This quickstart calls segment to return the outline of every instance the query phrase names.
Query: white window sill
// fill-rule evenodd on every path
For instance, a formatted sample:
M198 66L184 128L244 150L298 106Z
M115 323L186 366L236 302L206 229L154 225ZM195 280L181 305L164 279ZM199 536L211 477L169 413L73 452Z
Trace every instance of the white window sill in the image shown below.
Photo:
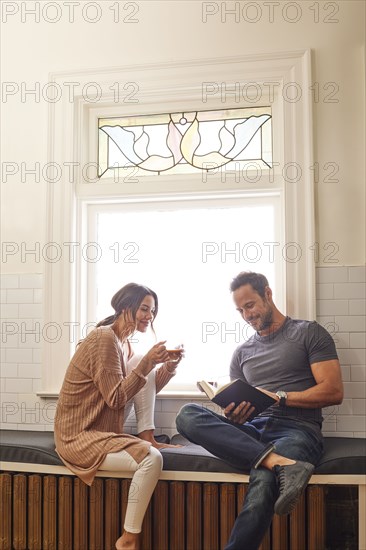
M157 399L181 399L185 400L189 399L202 400L208 400L207 396L203 393L198 391L192 390L166 390L161 392L157 395ZM47 399L58 399L60 393L56 392L41 391L37 392L37 396Z
M187 399L204 400L208 400L207 396L203 393L195 390L163 390L157 395L157 399Z

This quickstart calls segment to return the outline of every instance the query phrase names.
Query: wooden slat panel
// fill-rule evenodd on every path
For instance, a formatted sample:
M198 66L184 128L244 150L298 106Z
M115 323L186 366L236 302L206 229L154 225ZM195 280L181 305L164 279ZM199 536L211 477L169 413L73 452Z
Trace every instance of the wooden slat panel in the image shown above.
M104 537L105 545L104 550L110 550L115 549L116 540L121 536L120 517L120 484L118 479L106 479L104 488L105 496L105 522Z
M89 490L89 550L104 550L104 516L103 512L104 508L103 497L103 487L104 483L102 479L98 478L95 478L92 485Z
M219 493L218 484L214 483L204 483L203 492L203 550L210 550L219 548Z
M169 500L168 496L169 492L169 483L165 481L159 481L156 487L152 498L153 504L153 542L152 549L169 550L168 521Z
M63 476L58 479L58 550L72 550L73 542L72 532L73 528L73 503L72 482L72 478L68 476Z
M151 550L152 546L152 502L150 502L145 515L142 527L142 531L141 540L142 550Z
M125 512L130 480L106 479L95 479L95 485L89 490L79 479L68 476L41 476L37 474L0 474L0 550L114 550L115 542L122 532L121 519ZM142 550L218 550L226 545L236 513L240 511L247 488L246 484L187 482L159 481L144 521L142 541ZM325 510L325 486L308 486L306 499L303 495L290 516L274 516L270 538L268 530L259 550L324 550L326 537ZM306 512L308 521L306 530ZM104 503L103 489L106 496Z
M272 525L272 550L288 550L288 516L279 516L275 514L273 518Z
M88 487L80 478L74 478L74 531L73 535L74 543L74 550L85 550L88 546Z
M246 484L239 484L238 483L236 492L237 494L237 510L236 514L237 516L240 512L244 503L245 497L248 489L248 485Z
M185 546L185 489L184 482L180 481L172 481L170 484L169 513L169 537L170 541L169 548L171 550L182 550Z
M0 476L0 519L1 517L0 526L0 550L11 550L12 544L12 536L11 532L12 522L12 506L11 502L12 498L12 476L3 472Z
M129 498L131 502L136 498L135 491L135 485L132 485L131 489L132 480L128 479L121 481L120 492L121 490L120 505L120 511L121 509L120 518L121 519L120 526L120 532L119 536L121 535L124 527L127 508Z
M220 486L220 548L223 550L229 539L230 534L232 530L236 517L236 500L237 498L235 485L231 483L222 483Z
M305 529L306 521L305 494L303 494L300 498L290 516L290 549L299 550L306 550L306 527Z
M28 478L28 533L27 531L28 544L27 548L30 550L42 550L42 536L41 532L42 524L42 480L40 475L30 475Z
M268 528L263 538L258 550L271 550L271 528ZM291 550L296 550L295 548Z
M187 524L187 531L186 535L187 539L187 550L202 550L202 484L198 482L188 482L186 490L186 502Z
M308 530L308 550L318 550L325 547L325 487L314 485L308 486L306 491L307 497Z
M55 550L57 547L57 481L55 476L43 476L43 523L42 546L43 550Z
M26 521L27 517L27 476L22 474L15 474L13 481L13 546L14 550L26 550L27 546L27 537L26 535L27 525Z

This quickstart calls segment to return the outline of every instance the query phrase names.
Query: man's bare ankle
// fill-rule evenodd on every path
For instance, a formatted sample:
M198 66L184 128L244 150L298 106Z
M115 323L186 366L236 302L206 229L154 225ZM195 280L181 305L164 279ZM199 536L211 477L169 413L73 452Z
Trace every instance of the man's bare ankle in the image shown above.
M274 466L278 465L283 466L291 465L296 463L296 461L283 456L276 453L272 452L264 458L262 462L261 461L261 466L262 466L270 470L272 470Z

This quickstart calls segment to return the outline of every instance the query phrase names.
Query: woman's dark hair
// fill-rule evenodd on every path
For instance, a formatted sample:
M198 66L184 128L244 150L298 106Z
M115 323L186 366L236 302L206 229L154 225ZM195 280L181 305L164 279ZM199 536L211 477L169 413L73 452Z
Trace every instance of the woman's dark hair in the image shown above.
M133 318L135 321L137 311L145 296L149 295L153 297L155 305L153 316L154 320L158 312L158 299L156 293L147 287L145 286L134 283L129 283L120 289L111 299L111 304L116 313L108 317L98 323L97 327L109 325L113 324L120 314L125 310L131 310Z
M265 296L265 288L269 286L268 280L264 275L257 273L252 272L242 272L237 275L232 281L230 287L231 292L233 292L242 286L249 284L251 285L254 291L256 291L263 299Z

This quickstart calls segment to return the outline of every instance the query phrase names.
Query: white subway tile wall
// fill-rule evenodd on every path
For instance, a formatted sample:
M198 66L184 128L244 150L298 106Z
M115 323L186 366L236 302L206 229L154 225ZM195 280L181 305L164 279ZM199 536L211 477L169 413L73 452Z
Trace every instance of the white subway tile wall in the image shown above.
M52 431L56 402L50 399L42 399L35 394L41 389L42 304L43 278L42 274L1 274L1 369L0 373L1 405L0 428ZM365 291L366 287L366 267L318 267L317 272L317 319L334 337L341 362L345 391L345 398L342 405L324 409L323 433L328 436L365 437L366 381L365 353L366 341L365 331L366 309ZM155 421L157 434L164 433L170 436L176 433L175 418L181 406L191 400L158 398L156 404ZM133 432L137 429L133 412L126 423L126 431ZM199 402L203 406L212 407L212 403Z
M41 385L42 308L43 280L43 274L1 274L1 336L2 360L0 370L1 390L1 409L0 428L5 429L22 429L43 431L47 428L53 429L53 420L55 404L40 398L36 394Z
M341 406L334 408L330 407L324 410L325 421L323 425L323 433L328 436L364 437L365 429L365 405L366 401L365 378L366 369L365 364L365 313L366 267L344 267L334 268L320 267L317 271L317 309L318 321L326 327L332 334L335 340L342 368L342 373L345 390L345 398Z

